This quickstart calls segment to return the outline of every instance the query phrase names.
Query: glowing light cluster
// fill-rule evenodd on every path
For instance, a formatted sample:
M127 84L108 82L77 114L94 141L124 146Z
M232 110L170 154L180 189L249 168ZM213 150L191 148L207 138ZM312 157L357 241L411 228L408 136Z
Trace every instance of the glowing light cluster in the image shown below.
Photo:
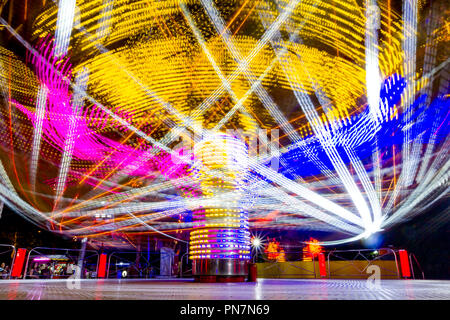
M313 238L310 238L306 245L303 249L303 261L312 261L314 257L315 258L323 251L323 247L321 246L320 245L318 240Z
M285 262L285 252L279 242L274 239L271 241L269 241L264 251L266 253L268 261L269 260L273 260L279 262Z
M225 203L221 202L216 203L219 208L204 207L194 211L194 216L198 222L190 235L190 259L201 259L250 259L250 237L248 221L248 213L242 209L232 209L232 207L239 206L242 195L238 194L244 190L247 171L247 163L248 153L246 145L240 139L223 134L212 134L195 144L194 153L195 157L194 172L194 178L198 180L205 198L213 198L229 191L237 191L233 200L224 208L220 208Z

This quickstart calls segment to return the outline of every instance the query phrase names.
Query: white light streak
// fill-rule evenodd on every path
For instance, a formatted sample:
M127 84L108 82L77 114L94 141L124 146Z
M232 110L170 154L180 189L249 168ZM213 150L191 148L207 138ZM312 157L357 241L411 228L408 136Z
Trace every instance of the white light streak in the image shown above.
M57 22L55 34L55 46L54 53L55 57L66 56L69 45L72 30L74 22L75 12L76 0L60 0L58 6Z
M47 99L48 89L45 85L41 85L38 92L36 110L36 115L34 127L34 131L32 148L32 152L31 165L30 172L31 186L34 191L35 188L38 162L39 158L40 149L42 134L42 127L45 114Z

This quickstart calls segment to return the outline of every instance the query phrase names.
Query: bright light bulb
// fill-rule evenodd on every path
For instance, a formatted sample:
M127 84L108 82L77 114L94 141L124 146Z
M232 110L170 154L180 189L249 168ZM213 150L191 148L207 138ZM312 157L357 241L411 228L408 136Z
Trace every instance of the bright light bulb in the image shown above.
M261 240L258 238L253 238L252 243L253 246L255 247L259 247L261 244Z

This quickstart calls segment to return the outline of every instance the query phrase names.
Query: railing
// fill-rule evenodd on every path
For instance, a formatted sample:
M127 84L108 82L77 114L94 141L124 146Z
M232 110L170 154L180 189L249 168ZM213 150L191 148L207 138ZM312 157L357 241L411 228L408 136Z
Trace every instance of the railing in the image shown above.
M192 277L192 264L191 266L189 270L188 268L185 272L184 270L184 266L189 266L189 253L187 252L181 256L180 261L180 271L179 269L180 274L180 278L187 277ZM184 260L186 260L186 263L184 263Z
M5 268L8 267L10 271L6 270L1 271L0 276L1 279L10 279L11 275L12 267L14 265L16 249L15 246L6 244L0 244L0 250L2 250L0 253L0 257L2 257L0 261L0 263L5 263ZM3 261L5 260L3 257L8 254L10 252L8 260L11 262L10 266L8 265L8 261Z
M22 279L33 278L69 278L74 275L70 271L66 273L68 261L74 266L73 272L75 272L82 249L53 248L45 247L35 247L27 253ZM111 252L108 258L106 274L106 278L118 277L118 271L122 272L124 268L119 264L115 264L117 270L112 270L113 260L124 263L127 267L128 274L127 277L135 277L146 278L159 276L160 272L160 258L162 253L159 251L154 251L150 252L144 251L139 254L139 260L143 263L136 264L137 253L135 251ZM86 255L84 259L83 268L88 274L83 273L80 277L96 278L98 274L100 259L100 255L98 251L92 250L85 250ZM11 259L11 267L6 276L0 272L0 278L10 278L12 267L14 263L16 255L16 249L13 245L0 244L0 255L10 253ZM169 264L170 268L169 277L183 275L183 270L177 270L175 275L173 268L173 261L178 255L173 255ZM46 274L34 272L33 270L40 270L44 264L52 267L53 273L48 267ZM59 264L62 265L64 272L55 272L54 267ZM43 257L45 261L33 261L32 258ZM63 256L61 257L51 257L55 255ZM1 251L4 247L9 249ZM130 259L130 254L134 257ZM153 259L149 259L152 255ZM0 263L4 261L0 260ZM59 263L54 261L60 261ZM148 260L145 255L149 258Z
M292 251L288 251L284 252L285 257L287 260L282 262L272 259L268 259L267 255L262 255L263 262L258 262L259 266L261 266L261 270L258 271L258 274L265 276L269 276L275 278L314 278L318 277L316 267L316 260L315 255L309 252L303 251L303 247L299 247L299 250ZM308 253L311 257L311 261L302 260L304 253ZM271 268L272 269L276 269L275 273ZM291 246L290 249L294 249Z
M327 255L327 278L356 278L367 279L370 266L375 265L379 268L381 278L401 278L397 256L398 252L390 248L383 248L379 249L339 250L329 251ZM303 251L303 247L299 247L299 250L291 250L296 248L290 247L291 251L283 252L286 260L281 263L276 260L269 260L265 254L258 256L264 263L258 263L258 272L263 276L274 278L319 278L317 260L314 254ZM134 251L114 252L109 254L105 278L120 277L118 273L124 271L119 262L125 262L128 273L127 277L136 277L145 278L157 276L160 272L159 264L162 253L158 251L152 252L145 251L138 253ZM39 256L48 256L54 254L62 255L76 264L80 255L81 249L73 249L38 247L31 249L28 253L22 278L36 278L29 270L31 258ZM84 260L84 266L92 272L92 277L97 277L98 273L100 256L96 250L84 250L88 254ZM11 267L9 271L0 275L4 279L10 278L16 255L16 248L12 245L0 244L0 257L9 254L11 261ZM192 267L190 268L189 254L184 252L179 261L179 269L176 275L182 277L192 277ZM424 273L414 253L409 253L408 260L412 278L416 279L418 273L425 280ZM56 277L62 278L73 276L67 274L49 274L50 279ZM309 254L311 261L301 260L305 253ZM115 265L116 270L111 271L111 265ZM171 276L175 275L172 269ZM116 264L112 263L115 258ZM151 267L153 272L149 273ZM0 258L0 263L4 260Z
M126 269L130 271L131 270L130 274L127 274L127 277L134 278L151 278L156 276L159 272L159 268L158 264L160 255L160 252L149 252L145 251L137 254L139 255L139 260L143 259L145 263L138 265L136 263L137 253L129 251L123 251L119 252L114 252L109 255L106 276L107 279L111 276L114 278L121 277L121 273ZM128 264L127 267L128 268L122 267L117 268L120 265L111 263L113 258L120 261ZM157 256L157 259L150 259L150 255ZM113 264L116 268L116 269L111 272L111 267ZM130 256L130 255L134 257L134 261L125 256ZM144 256L147 255L148 259ZM150 267L152 271L150 273Z
M423 271L416 257L413 253L410 253L409 255L409 259L411 271L412 278L415 279L415 271L413 261L415 262L421 274L423 280L424 278L425 280L425 276Z
M401 278L398 266L397 256L395 251L389 248L383 248L379 249L370 249L348 250L334 250L329 252L327 258L328 266L327 268L328 278L368 278L368 267L372 265L377 265L380 269L382 277L389 278ZM392 268L392 263L387 263L390 261L394 261L394 271ZM355 271L357 273L349 273L348 269ZM393 257L393 260L387 258Z
M82 250L78 249L52 248L44 247L36 247L29 251L25 266L24 271L23 279L30 278L42 278L43 275L30 275L28 268L30 264L30 258L32 257L32 253L35 252L39 256L48 256L53 254L56 252L62 252L62 256L63 255L69 258L69 260L74 262L75 265L78 262L79 254ZM92 277L96 277L98 270L99 253L94 250L85 250L86 253L92 253L89 255L85 256L83 266L84 267L91 265L95 265L95 275ZM56 278L54 277L63 278L68 278L74 274L56 274L58 275L53 274L49 274L50 278ZM91 257L96 257L95 263L89 264ZM69 254L72 252L78 253L77 255ZM43 251L51 251L50 253L46 253ZM88 268L89 271L92 268ZM87 272L93 272L92 271ZM80 276L83 277L83 275Z

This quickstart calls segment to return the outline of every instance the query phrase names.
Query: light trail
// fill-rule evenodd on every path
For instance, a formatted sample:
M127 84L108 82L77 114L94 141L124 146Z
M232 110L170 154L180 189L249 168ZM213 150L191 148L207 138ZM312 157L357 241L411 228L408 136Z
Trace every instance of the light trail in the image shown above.
M76 0L59 0L59 7L57 21L55 36L55 50L54 55L57 57L62 57L66 55L69 46L70 38L73 26L75 15Z
M13 28L0 16L0 22L9 37L0 46L0 134L2 144L0 174L0 201L40 226L68 236L82 235L109 245L134 246L141 233L183 241L185 232L198 230L198 209L204 207L214 210L246 211L250 228L298 232L321 231L331 233L334 240L322 244L335 245L364 238L392 227L424 212L448 194L449 175L448 102L449 57L442 53L447 40L440 2L425 7L418 0L405 1L399 13L388 0L338 0L331 2L317 0L212 2L208 0L170 2L94 0L55 0L46 7L36 4L31 25L29 8L24 11L28 33ZM211 196L201 188L204 183L195 166L194 146L208 135L219 130L244 139L250 155L250 170L243 193L224 191L234 180L219 170L205 170L203 174L225 187L223 194ZM22 44L26 54L10 45L10 37ZM114 234L126 241L114 240Z
M32 145L33 147L30 172L31 184L33 191L35 189L36 181L37 168L41 143L42 133L42 128L45 111L47 100L48 88L44 85L39 88L36 110L36 123L34 128L33 143Z
M66 181L73 154L74 145L78 136L77 127L77 119L81 108L83 104L83 93L86 89L89 75L88 70L84 69L79 73L78 73L75 79L75 86L78 90L75 91L71 105L65 107L72 111L71 114L70 121L63 152L57 186L56 193L56 200L53 208L58 208L59 199L62 195L66 186Z

